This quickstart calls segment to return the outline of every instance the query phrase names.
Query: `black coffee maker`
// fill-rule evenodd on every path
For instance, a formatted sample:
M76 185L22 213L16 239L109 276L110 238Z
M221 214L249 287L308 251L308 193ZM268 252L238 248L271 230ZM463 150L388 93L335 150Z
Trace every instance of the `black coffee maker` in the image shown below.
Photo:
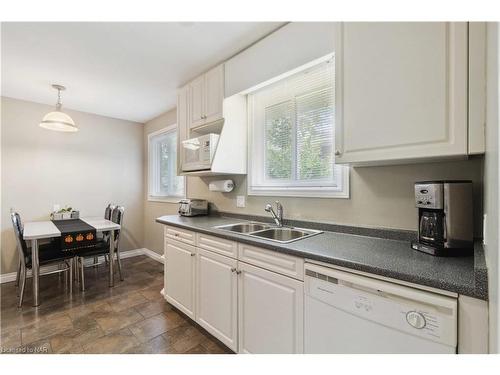
M415 183L415 198L418 211L418 241L412 242L412 248L437 256L454 256L469 255L473 253L473 197L471 181L423 181Z

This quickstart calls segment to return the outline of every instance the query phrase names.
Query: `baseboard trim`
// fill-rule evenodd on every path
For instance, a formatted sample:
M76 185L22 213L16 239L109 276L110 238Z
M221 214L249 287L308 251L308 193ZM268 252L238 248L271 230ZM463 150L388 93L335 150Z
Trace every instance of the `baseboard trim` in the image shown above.
M144 255L144 248L137 248L139 249L135 249L126 251L120 251L120 255L121 259L124 259L137 256Z
M161 263L164 263L164 256L157 253L149 249L145 248L136 249L125 251L120 252L121 259L144 255L149 257ZM11 282L15 281L16 277L16 272L11 272L13 273L0 274L0 284ZM54 271L57 270L57 264L46 266L42 266L40 270L41 273ZM86 265L90 265L93 263L93 259L88 258L85 263ZM99 262L105 261L104 260L103 256L99 257ZM27 276L31 278L31 270L29 270Z
M142 249L144 255L145 255L161 263L164 263L164 256L157 253L149 249L145 248Z

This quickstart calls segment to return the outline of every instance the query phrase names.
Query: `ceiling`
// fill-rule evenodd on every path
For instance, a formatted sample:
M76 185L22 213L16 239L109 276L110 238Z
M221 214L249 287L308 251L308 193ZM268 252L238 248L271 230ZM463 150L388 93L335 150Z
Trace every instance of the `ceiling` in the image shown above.
M32 22L28 23L2 23L1 38L2 96L55 105L57 92L49 86L54 82L68 87L63 94L63 107L111 117L141 122L145 122L176 106L176 89L194 77L228 58L282 25L276 22L198 22L124 23L112 22L94 23L51 23Z

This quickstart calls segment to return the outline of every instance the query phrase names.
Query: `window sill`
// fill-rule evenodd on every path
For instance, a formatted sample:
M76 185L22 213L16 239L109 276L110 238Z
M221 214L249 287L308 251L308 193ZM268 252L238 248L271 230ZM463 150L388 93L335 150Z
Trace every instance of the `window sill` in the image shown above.
M350 197L349 192L339 191L309 191L287 190L282 190L278 189L274 190L265 190L255 189L249 188L247 195L251 196L257 196L280 197L290 197L313 198L332 198L349 199Z
M181 199L185 199L184 198L180 197L163 197L165 198L159 197L149 197L148 195L147 201L152 202L167 203L178 204Z

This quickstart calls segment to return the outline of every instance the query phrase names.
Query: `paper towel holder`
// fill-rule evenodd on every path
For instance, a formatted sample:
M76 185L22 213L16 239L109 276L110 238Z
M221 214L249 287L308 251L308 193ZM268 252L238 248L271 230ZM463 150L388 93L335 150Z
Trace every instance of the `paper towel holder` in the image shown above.
M218 181L213 181L209 183L209 190L212 191L222 192L226 193L230 192L234 189L235 185L233 180L216 180Z

